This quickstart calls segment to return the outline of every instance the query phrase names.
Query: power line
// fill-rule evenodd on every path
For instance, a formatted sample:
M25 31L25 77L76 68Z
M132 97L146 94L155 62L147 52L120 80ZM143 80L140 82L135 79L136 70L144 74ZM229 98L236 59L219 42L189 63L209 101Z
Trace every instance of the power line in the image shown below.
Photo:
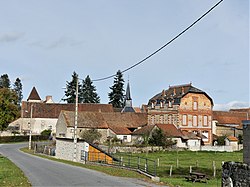
M217 3L206 12L190 25L185 29L173 38L168 42L158 49L140 61L133 65L122 71L121 72L123 73L141 64L159 52L170 44L186 32L197 23L208 14L221 3L222 3L223 0L221 0ZM92 79L93 83L95 80L95 82L105 80L113 77L117 75L115 74L111 75L106 77L93 80Z

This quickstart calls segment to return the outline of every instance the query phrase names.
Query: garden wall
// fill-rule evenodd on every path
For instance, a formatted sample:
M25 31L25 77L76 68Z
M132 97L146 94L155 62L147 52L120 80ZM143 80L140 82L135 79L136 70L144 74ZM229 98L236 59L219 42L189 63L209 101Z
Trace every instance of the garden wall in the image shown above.
M246 164L234 162L225 162L222 167L222 187L234 187L232 186L239 187L249 187L250 181L250 166Z

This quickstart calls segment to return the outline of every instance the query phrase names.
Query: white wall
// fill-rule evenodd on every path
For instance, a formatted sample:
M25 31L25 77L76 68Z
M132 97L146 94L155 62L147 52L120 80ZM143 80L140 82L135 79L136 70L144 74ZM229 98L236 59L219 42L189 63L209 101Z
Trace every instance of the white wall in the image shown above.
M131 142L132 138L131 139L131 135L117 135L117 138L124 141L124 142ZM125 141L124 140L124 136L127 136L127 140Z

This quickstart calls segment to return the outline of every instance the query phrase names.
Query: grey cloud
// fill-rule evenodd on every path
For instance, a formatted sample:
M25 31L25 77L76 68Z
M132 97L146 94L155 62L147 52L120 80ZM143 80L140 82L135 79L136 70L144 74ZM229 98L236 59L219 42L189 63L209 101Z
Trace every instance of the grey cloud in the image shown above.
M39 47L45 49L54 49L67 46L73 47L82 45L84 42L80 40L78 41L74 39L66 37L61 37L53 41L49 42L45 43L47 42L37 41L32 43L29 45Z
M24 36L24 33L16 32L11 32L9 33L0 33L0 42L12 42L16 41L20 39Z

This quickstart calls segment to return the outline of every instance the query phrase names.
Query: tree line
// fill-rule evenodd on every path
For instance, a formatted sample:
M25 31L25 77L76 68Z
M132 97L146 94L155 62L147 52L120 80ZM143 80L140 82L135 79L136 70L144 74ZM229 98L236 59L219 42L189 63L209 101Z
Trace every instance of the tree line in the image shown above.
M2 131L8 127L8 125L19 117L21 113L21 103L23 98L22 89L22 83L20 78L16 78L15 82L12 84L7 73L0 76L0 131ZM92 81L89 74L84 80L79 81L78 73L73 72L71 81L66 81L65 99L62 99L68 103L75 103L76 97L76 84L78 79L78 103L100 103L100 98ZM125 100L124 99L124 81L123 76L120 70L118 70L114 79L113 85L109 88L112 90L108 93L109 100L109 104L112 104L116 108L123 108Z
M16 78L15 82L12 85L8 75L9 74L2 74L0 78L0 131L1 131L8 127L9 122L10 123L19 117L20 117L21 103L23 97L22 92L22 84L20 78Z
M79 80L78 74L74 71L72 75L72 80L66 82L66 88L65 93L66 99L62 99L68 103L75 103L76 97L76 91L77 79L78 81L78 102L81 103L100 103L100 98L97 93L96 88L93 84L93 83L89 75L87 75L87 76L84 80L80 81ZM109 104L111 104L116 108L120 108L124 107L124 81L123 76L120 70L118 70L114 79L113 85L109 88L112 90L108 93L109 100Z

